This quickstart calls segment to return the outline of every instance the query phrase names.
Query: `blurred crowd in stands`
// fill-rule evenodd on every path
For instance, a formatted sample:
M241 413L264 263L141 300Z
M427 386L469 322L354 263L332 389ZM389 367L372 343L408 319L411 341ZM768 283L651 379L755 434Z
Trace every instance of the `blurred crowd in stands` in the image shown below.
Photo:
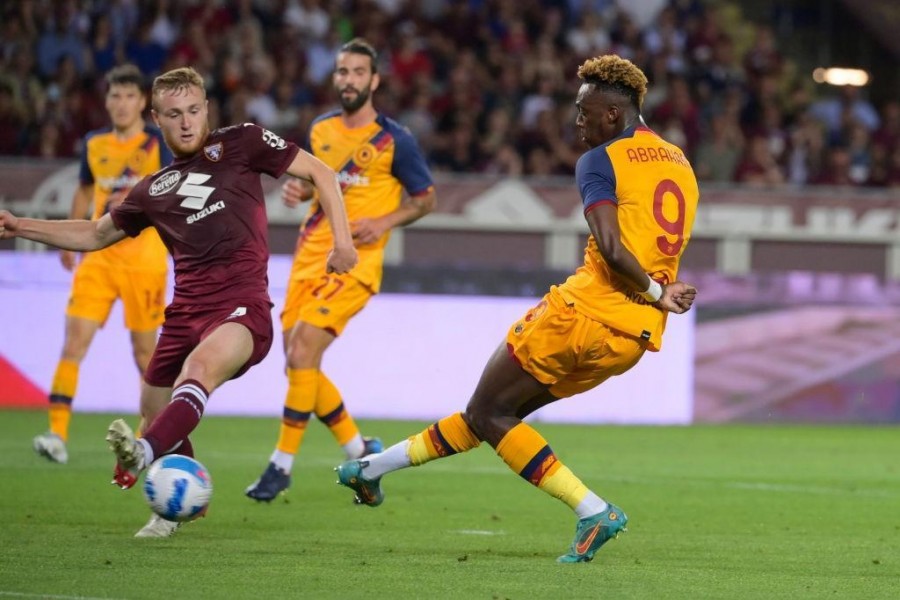
M575 133L576 66L589 57L612 52L635 61L651 80L643 111L650 127L685 150L702 180L762 185L795 184L900 187L900 100L873 107L859 88L818 86L783 53L770 26L749 24L728 1L672 0L649 19L645 3L630 0L23 0L5 4L0 27L0 155L76 157L85 132L106 125L103 73L118 63L134 62L149 78L171 68L192 65L207 78L212 126L254 121L291 139L302 140L313 117L336 104L330 77L337 48L352 36L366 36L379 50L382 85L375 98L378 109L408 126L419 139L436 171L541 176L572 174L577 157L586 149Z

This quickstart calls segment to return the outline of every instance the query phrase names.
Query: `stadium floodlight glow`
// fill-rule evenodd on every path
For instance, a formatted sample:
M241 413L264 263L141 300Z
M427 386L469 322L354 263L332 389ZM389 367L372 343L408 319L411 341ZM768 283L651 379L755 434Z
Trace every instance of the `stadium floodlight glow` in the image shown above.
M833 68L816 68L812 75L814 80L818 83L825 83L837 86L844 86L846 85L860 87L864 86L869 82L870 76L865 70L860 69L831 67Z

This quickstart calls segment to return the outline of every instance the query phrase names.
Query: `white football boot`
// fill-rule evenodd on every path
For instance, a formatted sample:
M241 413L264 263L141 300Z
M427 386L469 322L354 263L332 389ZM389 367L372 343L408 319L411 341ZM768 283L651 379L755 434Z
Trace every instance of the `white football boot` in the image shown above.
M33 449L40 455L54 462L62 464L66 464L68 460L66 445L60 436L51 432L47 432L33 437Z
M143 446L138 443L132 430L122 419L116 419L110 425L105 439L108 443L110 448L116 456L117 460L114 471L112 483L123 489L128 489L134 486L140 473L146 466Z
M141 538L163 538L171 536L179 527L181 523L166 520L154 513L145 526L136 533L134 537Z

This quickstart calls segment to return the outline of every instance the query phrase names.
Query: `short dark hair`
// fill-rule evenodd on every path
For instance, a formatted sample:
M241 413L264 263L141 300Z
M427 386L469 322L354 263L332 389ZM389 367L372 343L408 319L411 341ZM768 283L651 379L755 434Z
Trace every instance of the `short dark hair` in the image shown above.
M586 83L592 84L601 89L612 91L629 99L634 108L640 112L645 94L646 94L648 81L644 73L633 63L616 55L605 55L586 60L578 69L578 77Z
M108 88L117 85L126 85L133 84L143 91L145 83L144 77L139 68L131 64L125 64L112 69L106 74L105 78Z
M355 37L341 46L339 53L350 53L370 56L373 74L378 72L378 54L374 47L366 40L360 37Z

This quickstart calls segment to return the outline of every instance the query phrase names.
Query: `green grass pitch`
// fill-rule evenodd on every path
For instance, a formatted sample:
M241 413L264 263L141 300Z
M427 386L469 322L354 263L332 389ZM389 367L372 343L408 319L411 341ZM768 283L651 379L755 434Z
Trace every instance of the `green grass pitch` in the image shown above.
M2 410L0 420L0 598L484 598L896 598L900 589L900 433L896 427L733 426L669 428L537 425L561 459L599 493L620 505L630 517L628 532L602 549L591 564L557 565L554 560L568 545L576 522L568 509L510 473L488 446L385 478L386 503L377 509L351 505L352 492L335 484L332 469L342 454L324 427L313 423L295 467L293 485L287 496L269 505L249 501L242 491L263 470L277 434L277 419L206 417L193 438L198 457L210 469L215 489L208 516L163 540L132 538L149 514L139 490L121 491L109 484L112 459L102 440L111 415L74 414L68 466L54 465L32 453L30 437L46 428L44 413ZM392 443L422 429L423 423L371 421L363 423L365 432Z

